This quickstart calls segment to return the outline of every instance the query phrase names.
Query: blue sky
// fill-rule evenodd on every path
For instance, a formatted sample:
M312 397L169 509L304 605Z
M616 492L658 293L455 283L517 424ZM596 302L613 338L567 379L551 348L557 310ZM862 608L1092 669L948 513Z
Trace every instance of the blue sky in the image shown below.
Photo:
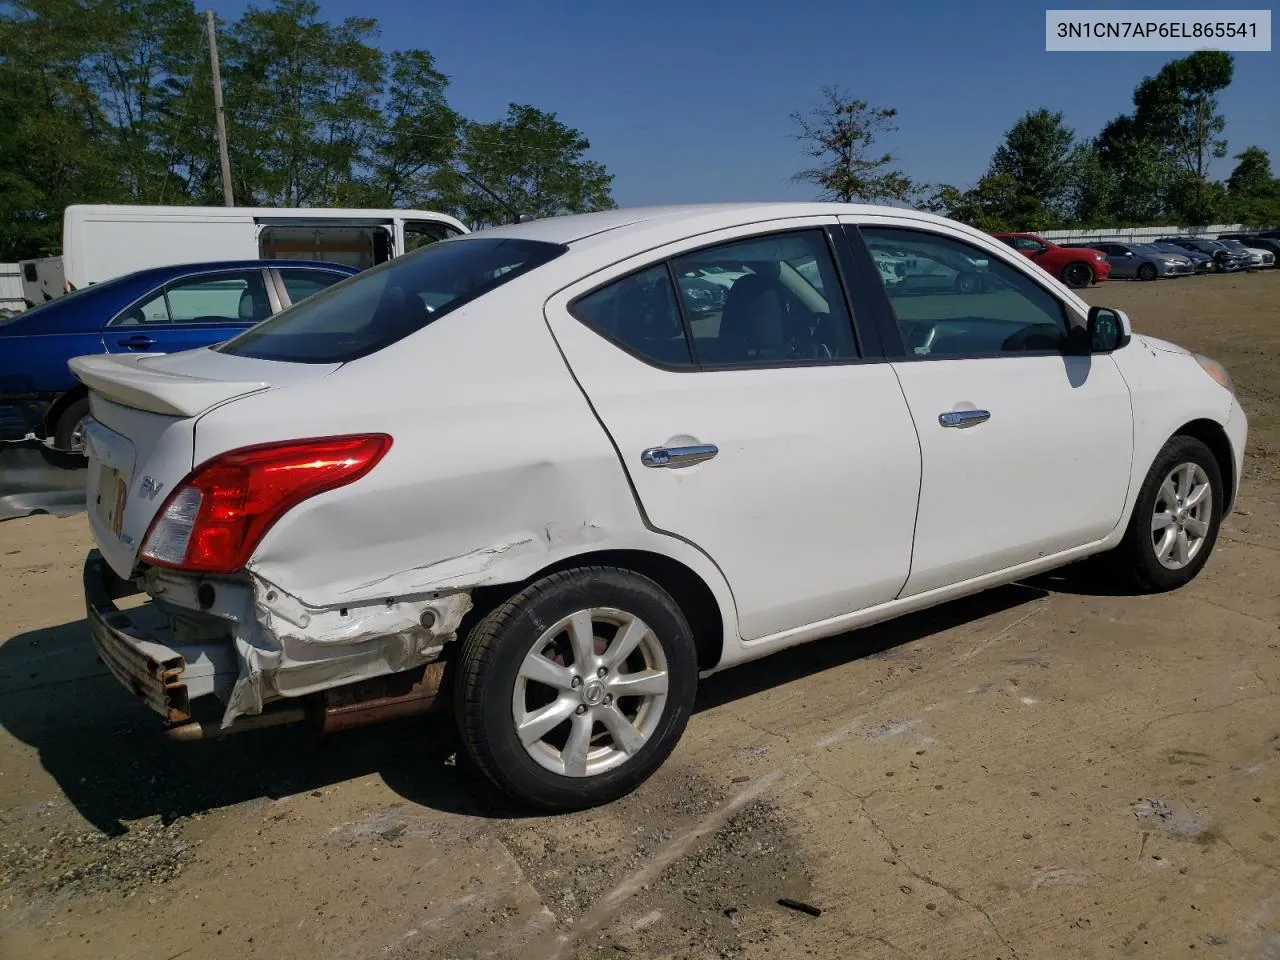
M899 131L885 140L907 174L918 180L970 186L981 174L1003 134L1023 112L1043 106L1061 111L1078 135L1093 135L1112 117L1130 108L1133 86L1180 53L1049 53L1044 50L1044 5L1020 0L977 2L878 0L871 2L648 0L642 3L491 0L473 5L406 0L320 0L323 17L334 22L355 14L378 19L384 49L429 49L451 81L450 102L471 120L496 120L513 100L549 110L590 137L591 155L615 173L614 194L619 205L750 199L806 199L814 188L788 181L807 162L788 115L816 104L823 84L837 84L856 97L899 109ZM1271 152L1274 168L1280 168L1280 53L1237 53L1234 84L1221 97L1231 155L1254 143ZM1207 3L1060 3L1052 9L1208 9ZM240 0L203 0L222 17L236 17L247 5ZM1225 179L1234 163L1229 158L1215 162L1212 176Z

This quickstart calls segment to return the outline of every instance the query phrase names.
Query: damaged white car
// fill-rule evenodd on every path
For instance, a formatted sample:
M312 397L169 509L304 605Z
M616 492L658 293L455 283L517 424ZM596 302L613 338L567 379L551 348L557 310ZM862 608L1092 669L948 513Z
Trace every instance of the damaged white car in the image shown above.
M664 761L687 726L699 677L802 642L843 632L1097 554L1142 589L1175 589L1204 566L1240 480L1247 423L1221 365L1131 330L1124 313L1094 307L993 237L954 222L909 210L829 204L730 204L611 211L503 226L434 244L339 283L218 346L165 356L90 356L70 364L90 390L88 510L97 545L84 567L89 620L100 656L119 680L166 721L175 739L194 739L311 717L326 731L453 704L467 752L498 786L531 806L562 810L606 802L636 787ZM877 263L900 248L948 269L971 263L973 274L946 285L885 284ZM690 304L678 279L706 268L735 275L720 305ZM124 610L114 601L143 591L151 599Z

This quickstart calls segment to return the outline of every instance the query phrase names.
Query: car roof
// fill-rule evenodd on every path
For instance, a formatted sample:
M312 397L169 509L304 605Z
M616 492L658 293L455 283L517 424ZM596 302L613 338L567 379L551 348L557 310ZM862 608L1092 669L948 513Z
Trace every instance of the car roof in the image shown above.
M879 205L814 202L762 201L688 204L624 208L581 214L571 214L487 228L442 242L455 243L494 237L506 237L568 245L584 245L603 243L657 229L676 235L688 235L755 222L798 217L887 214L938 223L954 223L936 215L910 209Z
M344 264L325 261L285 259L249 259L244 260L206 261L164 265L140 269L124 276L140 279L152 279L167 275L212 270L259 269L274 267L304 267L334 270L353 274L359 272L358 268Z

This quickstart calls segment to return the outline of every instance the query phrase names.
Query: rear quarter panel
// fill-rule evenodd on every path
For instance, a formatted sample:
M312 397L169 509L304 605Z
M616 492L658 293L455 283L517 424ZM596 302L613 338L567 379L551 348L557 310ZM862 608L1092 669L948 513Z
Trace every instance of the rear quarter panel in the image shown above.
M328 377L236 400L203 416L196 426L196 462L245 444L331 434L384 431L394 438L390 451L371 473L355 483L304 502L284 516L266 535L249 563L251 571L314 607L520 581L550 564L596 550L637 549L661 553L688 565L708 583L719 602L727 632L736 637L736 616L729 591L715 566L693 546L647 529L615 451L568 370L541 315L549 291L538 286L537 272L518 279L376 354L349 363Z

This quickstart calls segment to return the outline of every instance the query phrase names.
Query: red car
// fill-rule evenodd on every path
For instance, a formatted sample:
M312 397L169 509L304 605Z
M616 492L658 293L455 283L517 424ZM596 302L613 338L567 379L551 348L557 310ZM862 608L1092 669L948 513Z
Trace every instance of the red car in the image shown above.
M993 233L992 236L1033 260L1042 268L1072 288L1086 288L1096 281L1108 280L1111 268L1104 253L1094 249L1061 247L1030 233Z

